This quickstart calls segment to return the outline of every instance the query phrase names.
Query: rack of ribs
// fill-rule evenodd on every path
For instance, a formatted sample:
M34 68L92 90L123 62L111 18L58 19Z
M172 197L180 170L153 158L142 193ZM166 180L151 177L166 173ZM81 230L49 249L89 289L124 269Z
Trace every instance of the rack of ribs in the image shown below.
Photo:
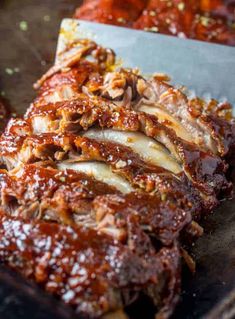
M118 312L121 319L124 315L125 306L137 301L144 295L151 299L159 318L168 318L178 300L180 289L180 272L182 255L193 269L193 262L182 246L202 235L201 219L218 205L221 199L231 196L232 185L227 178L227 171L232 162L235 146L235 124L229 103L220 103L214 100L207 102L199 98L190 99L183 91L170 85L167 77L159 74L146 79L134 69L114 69L115 55L112 50L103 48L90 40L79 40L60 55L60 60L34 85L38 90L38 96L29 107L24 117L11 119L0 139L0 158L2 166L0 173L1 212L0 217L0 261L27 277L39 283L44 289L70 305L82 317L97 318Z
M168 0L164 1L160 0L141 1L139 0L118 0L85 0L81 7L76 10L74 17L80 19L103 23L116 25L171 35L177 36L183 38L190 38L204 41L230 45L235 46L235 31L234 27L235 19L235 0L229 0Z

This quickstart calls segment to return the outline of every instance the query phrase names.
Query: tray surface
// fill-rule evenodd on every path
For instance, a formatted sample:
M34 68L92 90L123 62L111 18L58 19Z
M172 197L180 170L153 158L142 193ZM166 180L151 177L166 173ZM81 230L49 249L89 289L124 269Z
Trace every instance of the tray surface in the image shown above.
M129 36L135 31L107 26L104 32L104 26L90 23L82 22L81 26L95 36L95 40L114 49L126 65L132 66L139 66L143 72L148 73L155 71L169 73L180 85L190 85L198 94L202 94L211 92L214 97L219 98L229 97L230 102L235 103L234 87L235 79L235 48L231 48L192 41L187 41L161 36L138 32L138 42ZM47 0L40 7L38 1L22 0L0 1L0 92L4 92L12 107L19 113L23 114L35 94L32 88L32 84L41 74L47 70L54 57L60 21L65 15L69 16L79 1ZM174 318L186 319L201 318L229 293L235 288L235 200L224 202L218 210L204 222L205 235L196 242L192 250L197 262L197 273L193 276L185 271L183 278L183 289L182 300L175 313ZM60 314L51 312L52 307L59 308L63 307L44 297L45 295L33 286L30 294L27 289L21 293L17 293L23 283L20 279L17 287L11 285L12 280L6 280L5 270L0 270L0 294L1 300L8 300L0 305L0 318L8 319L21 318L47 318L67 318L67 309ZM19 27L20 21L27 21L28 31L22 31ZM19 68L19 72L14 72L11 76L6 72L6 68ZM212 313L210 318L218 318L218 312ZM32 300L32 291L39 297ZM154 61L146 58L150 54L154 57ZM201 59L194 59L200 53ZM185 50L179 54L182 46ZM18 282L17 275L13 281ZM208 73L208 64L211 71ZM142 49L137 51L134 47ZM205 81L204 75L209 80Z

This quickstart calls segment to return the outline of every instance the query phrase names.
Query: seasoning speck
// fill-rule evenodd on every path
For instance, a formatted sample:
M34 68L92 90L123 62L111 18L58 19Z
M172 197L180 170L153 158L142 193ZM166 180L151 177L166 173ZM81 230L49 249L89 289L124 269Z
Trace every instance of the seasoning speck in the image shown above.
M208 27L210 23L210 18L205 16L201 16L200 19L201 23L204 27Z
M20 30L23 31L27 31L28 29L28 23L25 21L21 21L19 24Z
M6 68L5 71L8 75L11 75L15 72L10 68Z
M149 15L153 17L154 16L156 16L156 12L151 10L149 13Z
M166 201L167 197L166 193L162 193L164 194L161 194L161 199L163 202Z
M181 11L183 11L185 7L185 4L182 2L181 1L178 5L178 9Z
M116 168L123 168L128 164L126 162L122 160L118 160L118 162L116 164Z
M123 23L126 23L126 20L124 18L120 17L117 19L117 22L125 24Z
M45 15L43 18L43 19L45 22L49 22L51 19L52 18L48 15Z
M13 68L14 69L10 68L6 68L5 71L8 75L14 75L12 74L20 72L20 69L17 67ZM2 91L1 94L2 96Z
M144 28L144 31L154 32L158 32L159 31L158 27L154 26L149 28Z

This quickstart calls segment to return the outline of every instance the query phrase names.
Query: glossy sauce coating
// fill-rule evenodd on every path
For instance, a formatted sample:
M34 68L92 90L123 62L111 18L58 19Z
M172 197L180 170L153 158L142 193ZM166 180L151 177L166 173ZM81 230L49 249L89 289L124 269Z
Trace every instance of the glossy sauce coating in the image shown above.
M177 247L162 249L156 254L148 238L138 233L138 238L142 243L141 249L134 249L135 245L134 232L132 242L133 250L127 246L112 240L108 237L100 234L91 229L66 227L53 223L40 222L30 223L24 222L20 219L7 218L1 211L0 224L0 252L1 262L18 271L26 277L34 280L48 291L74 307L77 313L97 318L103 314L123 306L120 289L131 286L130 297L133 291L137 292L146 287L150 289L158 280L167 281L163 273L171 275L178 270L178 252ZM176 281L171 289L178 289ZM158 303L160 307L165 304ZM128 301L128 289L126 297ZM174 283L169 281L169 285Z
M117 1L111 0L107 1L97 0L86 0L81 7L76 10L75 17L81 19L135 28L147 31L172 35L184 38L191 38L211 42L235 46L235 29L234 25L235 21L235 2L226 0L165 0L167 1L158 0L142 1L142 8L138 0L134 1ZM129 4L125 7L126 2Z
M79 173L72 170L61 171L51 168L45 168L32 164L28 164L16 175L11 176L4 170L0 171L0 189L2 196L2 205L8 214L28 219L42 219L50 221L55 221L69 225L84 224L88 227L97 227L104 232L110 227L116 229L114 232L123 234L122 238L126 238L126 232L133 218L145 229L147 227L153 236L157 238L164 243L171 244L175 239L184 226L191 222L191 213L195 208L199 209L199 202L193 209L191 201L198 199L189 194L183 199L183 189L178 191L178 195L182 197L182 208L178 207L179 200L174 202L169 189L171 185L164 185L163 181L159 181L159 186L162 187L161 196L142 192L134 192L128 195L123 195L114 188L98 181L82 173ZM12 204L14 204L13 209L10 209Z

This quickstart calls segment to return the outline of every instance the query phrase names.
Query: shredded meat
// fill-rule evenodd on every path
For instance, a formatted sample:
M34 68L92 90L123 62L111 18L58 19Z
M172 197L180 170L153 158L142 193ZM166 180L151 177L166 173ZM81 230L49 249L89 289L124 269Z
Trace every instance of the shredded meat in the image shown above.
M145 295L151 299L159 318L169 318L179 296L181 255L192 271L196 270L194 262L182 245L195 239L204 233L200 223L201 219L218 205L220 199L231 196L232 185L226 177L228 167L233 164L235 145L235 125L229 103L207 102L198 98L190 99L181 90L171 86L166 76L156 75L148 79L131 69L114 69L115 53L86 39L73 44L61 54L57 63L37 83L38 95L28 109L24 117L10 120L0 139L0 159L2 166L0 173L0 261L38 283L46 290L70 305L82 316L93 318L111 315Z

